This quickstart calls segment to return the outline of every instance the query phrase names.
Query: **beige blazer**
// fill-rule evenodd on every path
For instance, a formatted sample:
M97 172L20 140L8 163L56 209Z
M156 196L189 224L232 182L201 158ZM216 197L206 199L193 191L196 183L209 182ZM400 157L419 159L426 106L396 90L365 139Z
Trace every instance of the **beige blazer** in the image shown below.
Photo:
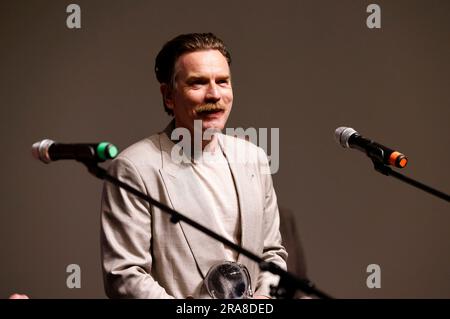
M101 244L105 291L110 298L185 298L191 296L195 298L210 298L203 284L203 279L212 265L225 259L224 245L182 222L172 225L169 215L107 182L104 186L101 209ZM214 231L219 232L216 222L202 200L204 197L201 190L195 185L191 163L177 163L172 160L171 153L175 144L168 138L169 126L165 131L135 143L120 154L110 165L109 173ZM268 172L267 158L261 149L247 141L225 135L220 135L219 144L228 160L237 191L241 216L241 245L264 259L275 263L285 269L287 254L281 243L279 228L279 213L271 176ZM269 296L270 284L277 284L278 277L266 272L260 272L258 265L240 254L237 261L247 267L251 277L253 291L257 294Z

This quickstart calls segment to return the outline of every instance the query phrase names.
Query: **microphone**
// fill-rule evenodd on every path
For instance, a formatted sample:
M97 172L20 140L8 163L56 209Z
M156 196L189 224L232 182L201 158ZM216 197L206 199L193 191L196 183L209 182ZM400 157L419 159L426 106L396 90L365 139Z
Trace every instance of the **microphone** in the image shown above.
M87 161L102 162L106 160L115 158L118 153L118 148L112 144L107 142L82 144L67 144L57 143L54 141L49 139L45 139L32 144L32 153L33 157L47 164L53 161L59 160L72 159L79 161Z
M352 128L346 127L340 127L335 130L335 139L342 147L347 148L354 148L364 152L368 155L367 156L373 160L386 165L391 165L400 168L404 168L407 164L408 160L406 156L399 152L382 145L371 140L363 137L356 131Z

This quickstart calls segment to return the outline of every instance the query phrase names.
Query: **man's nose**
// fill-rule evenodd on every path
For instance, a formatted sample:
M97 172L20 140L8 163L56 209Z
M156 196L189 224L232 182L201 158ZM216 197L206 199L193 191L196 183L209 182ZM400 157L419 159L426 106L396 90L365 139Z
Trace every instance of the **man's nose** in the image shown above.
M214 83L210 83L208 86L205 97L206 100L211 101L217 102L221 98L218 86Z

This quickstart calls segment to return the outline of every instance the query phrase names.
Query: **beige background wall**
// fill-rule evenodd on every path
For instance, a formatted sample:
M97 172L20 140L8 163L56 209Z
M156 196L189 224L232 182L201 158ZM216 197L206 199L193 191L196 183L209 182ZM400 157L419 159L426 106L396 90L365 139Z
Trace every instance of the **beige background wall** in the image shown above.
M2 152L1 161L0 241L0 298L18 290L36 298L104 298L100 266L99 227L99 205L101 182L90 176L84 167L74 162L56 162L47 166L30 158L31 143L46 137L63 142L111 141L122 148L161 129L170 120L161 107L158 86L153 74L153 59L164 42L180 33L213 31L224 39L232 51L235 101L229 127L280 127L280 171L273 177L280 204L294 211L305 253L310 277L320 288L338 298L450 298L450 212L448 204L398 181L374 172L369 161L362 153L340 148L333 140L334 128L343 125L351 126L366 136L399 149L410 157L410 165L403 173L450 193L449 149L450 89L450 1L376 1L382 8L382 29L372 31L366 27L366 8L370 1L181 1L39 1L7 0L0 3L0 123ZM73 31L66 27L66 6L73 2L82 8L82 29ZM373 263L381 265L382 289L368 289L366 285L366 266ZM80 264L82 272L81 289L67 289L66 266L70 264Z

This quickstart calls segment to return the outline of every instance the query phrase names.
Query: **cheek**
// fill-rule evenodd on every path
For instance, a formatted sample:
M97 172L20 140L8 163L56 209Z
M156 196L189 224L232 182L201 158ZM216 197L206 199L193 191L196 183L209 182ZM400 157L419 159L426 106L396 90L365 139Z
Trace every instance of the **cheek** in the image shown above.
M202 101L202 94L199 89L198 91L194 90L184 92L180 92L177 97L176 101L180 107L185 108L185 109L196 104L197 104Z
M191 104L198 104L204 102L205 92L202 91L204 90L191 90L185 94L186 101Z
M225 91L222 95L222 97L226 104L229 104L231 108L231 105L233 101L233 93L230 89L229 91Z

